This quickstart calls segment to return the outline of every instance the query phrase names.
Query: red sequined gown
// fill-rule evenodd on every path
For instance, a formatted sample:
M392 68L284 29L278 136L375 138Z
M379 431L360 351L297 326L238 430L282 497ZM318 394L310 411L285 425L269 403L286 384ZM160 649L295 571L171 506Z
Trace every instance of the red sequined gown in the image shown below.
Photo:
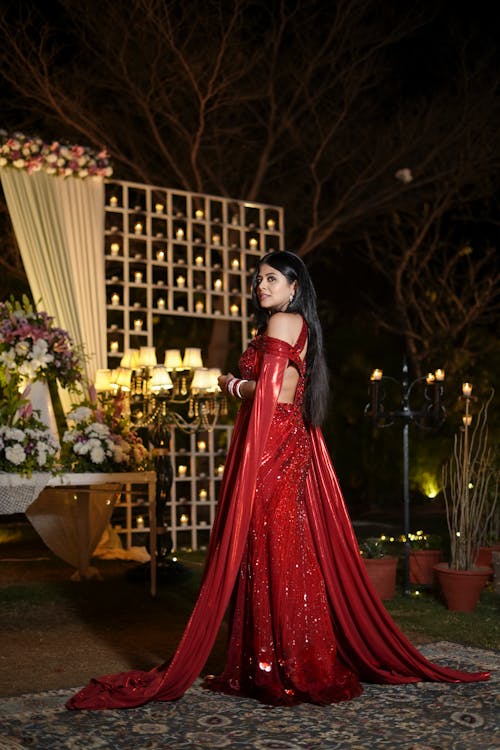
M128 708L150 702L179 699L201 672L211 650L224 615L231 602L230 635L227 664L222 675L206 681L210 689L253 696L270 704L287 704L302 701L325 703L352 698L361 692L360 681L395 684L423 681L470 682L489 679L488 672L465 673L429 662L410 643L393 622L371 584L358 551L358 545L321 431L304 425L300 410L304 389L304 367L299 355L307 334L305 323L296 346L268 336L256 337L241 360L243 374L257 380L254 400L242 403L226 462L217 513L210 539L205 570L197 601L176 652L167 662L147 672L137 670L94 678L65 704L70 709ZM277 402L287 366L297 366L300 376L293 405Z

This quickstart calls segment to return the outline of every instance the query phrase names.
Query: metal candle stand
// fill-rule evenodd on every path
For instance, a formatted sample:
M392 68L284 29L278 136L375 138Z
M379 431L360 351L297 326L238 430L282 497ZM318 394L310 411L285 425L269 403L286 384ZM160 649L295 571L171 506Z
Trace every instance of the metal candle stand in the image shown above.
M390 376L385 376L381 370L374 370L370 378L370 401L365 408L365 415L371 418L375 426L382 428L393 426L396 419L400 419L403 425L403 489L405 552L404 561L404 596L411 595L410 576L410 553L411 549L410 534L410 502L409 479L409 426L412 422L422 429L438 429L444 422L446 415L443 403L444 387L444 371L439 369L432 373L409 382L407 361L403 360L401 382ZM401 402L399 408L391 410L385 408L385 390L384 385L387 381L401 386ZM411 409L410 404L410 397L415 386L420 383L425 383L424 394L424 402L420 409Z

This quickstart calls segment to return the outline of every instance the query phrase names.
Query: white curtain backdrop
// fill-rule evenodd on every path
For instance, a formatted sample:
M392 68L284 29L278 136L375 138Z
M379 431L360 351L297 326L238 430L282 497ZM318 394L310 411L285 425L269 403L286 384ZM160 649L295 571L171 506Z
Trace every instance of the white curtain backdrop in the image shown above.
M76 343L83 346L88 358L86 365L86 376L93 382L96 369L106 367L106 306L104 275L104 186L103 179L53 176L40 171L29 175L26 170L0 169L1 181L23 262L36 306L54 317L56 325L67 330Z

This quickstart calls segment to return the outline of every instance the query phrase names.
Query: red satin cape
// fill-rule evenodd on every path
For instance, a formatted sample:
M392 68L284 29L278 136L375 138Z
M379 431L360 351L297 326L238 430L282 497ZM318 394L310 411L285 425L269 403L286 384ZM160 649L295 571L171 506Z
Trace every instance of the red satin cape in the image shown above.
M152 701L168 701L180 698L199 675L209 655L230 600L243 554L252 512L256 476L289 359L290 344L266 336L261 366L253 402L243 404L237 418L227 459L216 518L210 539L205 570L197 601L175 654L166 663L148 672L135 670L94 679L65 703L68 709L93 709L130 708ZM305 501L314 544L325 582L338 651L344 662L356 672L361 680L379 683L403 683L423 681L469 682L489 679L488 673L463 673L433 664L424 658L403 635L388 614L370 582L359 554L358 545L321 431L312 427L312 465L307 478Z

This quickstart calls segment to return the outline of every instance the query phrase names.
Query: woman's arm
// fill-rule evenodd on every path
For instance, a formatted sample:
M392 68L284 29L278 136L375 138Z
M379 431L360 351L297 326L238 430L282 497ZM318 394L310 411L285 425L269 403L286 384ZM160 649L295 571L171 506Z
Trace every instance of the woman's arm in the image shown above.
M256 385L256 381L252 380L241 380L239 388L239 392L243 400L250 400L254 397ZM231 380L239 380L231 373L227 373L227 374L219 376L218 380L218 384L222 392L228 395L237 395L228 392L228 385Z

